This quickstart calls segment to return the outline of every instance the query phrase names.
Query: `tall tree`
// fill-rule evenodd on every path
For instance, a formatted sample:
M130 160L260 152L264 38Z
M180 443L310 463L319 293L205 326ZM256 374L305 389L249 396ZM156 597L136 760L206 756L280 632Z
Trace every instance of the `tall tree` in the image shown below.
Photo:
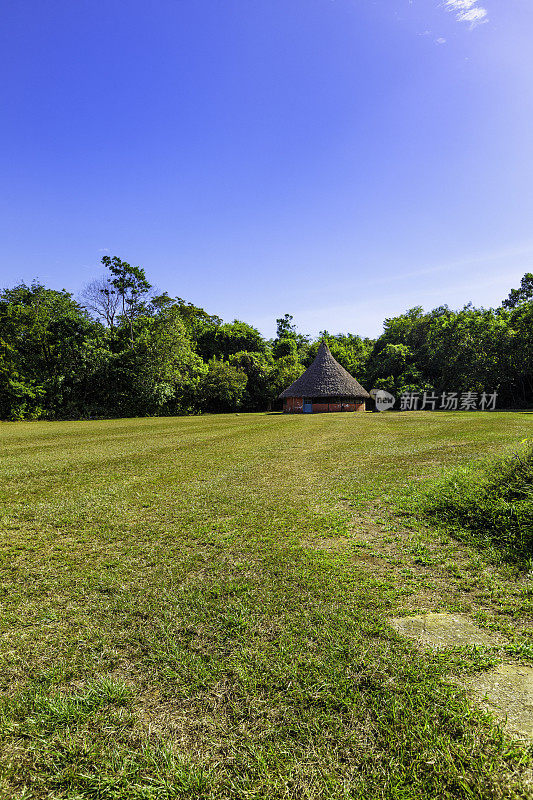
M266 343L258 330L242 321L234 320L233 322L219 325L215 324L206 326L198 337L198 351L207 362L213 358L226 360L232 355L241 351L252 352L266 352Z
M243 408L249 411L256 411L268 408L271 400L270 374L273 366L273 360L270 354L242 351L230 356L228 360L229 364L244 373L247 377L247 383L241 403Z
M140 266L134 267L117 257L103 256L101 263L108 268L112 276L110 283L116 289L122 308L122 316L129 323L131 345L133 346L133 320L138 313L143 310L143 299L152 287L146 278L144 270Z
M36 282L29 286L22 284L0 293L0 339L3 343L1 358L2 362L3 384L0 388L2 416L23 417L70 415L79 416L84 406L84 391L90 376L106 356L105 344L102 340L103 327L90 319L85 311L76 303L68 292L48 289Z
M279 339L294 337L296 336L296 327L293 323L293 316L287 313L282 317L276 319L277 328L276 331L276 338Z
M298 332L296 327L293 323L293 316L286 313L284 316L276 319L276 337L273 344L274 358L286 358L292 351L291 345L287 343L289 339L295 342L298 359L303 362L307 359L310 346L310 338Z
M520 288L516 289L512 289L507 299L502 302L502 307L512 309L525 302L533 300L533 273L527 273L522 277Z
M109 276L102 276L87 284L82 291L80 297L83 306L96 318L104 322L108 327L113 328L115 320L120 304L120 298L117 290Z
M208 370L201 384L200 390L203 407L207 410L213 412L233 411L239 409L247 383L247 375L236 366L226 361L212 359L208 365Z
M118 329L115 339L113 358L105 365L95 381L98 385L96 395L102 398L103 406L112 409L113 414L126 416L152 414L158 415L187 413L198 408L198 387L208 368L194 350L177 307L171 306L154 315L139 315L133 321L134 340L132 347L127 343L128 333L127 328Z

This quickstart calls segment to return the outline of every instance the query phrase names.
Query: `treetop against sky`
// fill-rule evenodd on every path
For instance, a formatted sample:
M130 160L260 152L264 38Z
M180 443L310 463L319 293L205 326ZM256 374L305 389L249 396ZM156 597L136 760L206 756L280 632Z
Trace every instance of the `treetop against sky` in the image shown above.
M0 57L4 80L0 146L5 157L1 223L4 248L3 286L38 277L45 285L77 292L92 278L103 255L117 253L147 269L155 285L228 318L247 319L270 337L277 316L289 309L303 330L355 330L362 335L378 335L383 320L413 306L497 305L531 267L533 244L530 222L533 210L532 49L533 8L528 0L393 0L382 4L364 0L225 0L162 0L155 4L110 0L105 4L52 0L48 4L10 3L3 10Z

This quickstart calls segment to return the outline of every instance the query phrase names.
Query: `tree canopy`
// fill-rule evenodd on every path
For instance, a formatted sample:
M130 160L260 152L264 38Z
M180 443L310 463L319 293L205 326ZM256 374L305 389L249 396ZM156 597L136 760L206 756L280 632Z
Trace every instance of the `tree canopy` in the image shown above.
M197 413L238 410L257 411L275 407L277 396L311 364L321 340L327 341L334 357L367 388L384 388L396 394L407 391L498 391L501 405L524 407L533 405L533 273L528 273L497 309L466 307L455 311L444 305L427 312L418 306L384 321L383 332L375 341L350 332L334 335L324 330L315 341L298 330L290 313L276 319L276 337L267 341L255 327L239 319L229 323L193 303L153 290L143 268L132 266L118 257L103 256L104 274L89 283L77 301L70 293L47 288L39 282L18 285L0 292L0 419L66 418Z

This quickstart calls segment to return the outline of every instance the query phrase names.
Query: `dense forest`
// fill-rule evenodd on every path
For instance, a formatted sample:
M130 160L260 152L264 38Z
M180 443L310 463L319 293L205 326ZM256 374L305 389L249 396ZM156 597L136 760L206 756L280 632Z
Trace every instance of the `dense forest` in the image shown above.
M419 306L384 322L383 334L375 340L348 333L333 335L324 330L316 341L297 330L289 313L278 319L276 338L267 341L253 326L238 320L229 323L191 303L154 291L141 267L133 267L117 257L103 257L104 275L87 286L77 300L68 292L49 289L37 282L0 291L0 418L6 420L165 415L243 410L256 411L272 408L278 394L302 373L314 358L320 339L326 340L335 358L367 388L384 388L394 393L422 391L499 391L498 407L533 407L533 274L528 273L497 309L467 307L455 311L444 305L426 313Z

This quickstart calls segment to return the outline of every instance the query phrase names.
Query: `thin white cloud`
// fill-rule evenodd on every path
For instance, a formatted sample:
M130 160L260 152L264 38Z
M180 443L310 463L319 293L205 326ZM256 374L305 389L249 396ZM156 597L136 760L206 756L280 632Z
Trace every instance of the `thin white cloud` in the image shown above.
M453 10L461 11L467 10L475 6L478 0L446 0L446 6Z
M447 9L455 13L458 21L470 23L471 27L487 21L488 17L488 13L486 9L478 4L478 0L445 0L445 5Z
M441 45L445 43L446 43L446 39L442 37L440 37L435 40L435 43Z
M482 8L473 8L458 15L458 20L463 21L470 22L473 26L487 20L487 13L486 9Z

